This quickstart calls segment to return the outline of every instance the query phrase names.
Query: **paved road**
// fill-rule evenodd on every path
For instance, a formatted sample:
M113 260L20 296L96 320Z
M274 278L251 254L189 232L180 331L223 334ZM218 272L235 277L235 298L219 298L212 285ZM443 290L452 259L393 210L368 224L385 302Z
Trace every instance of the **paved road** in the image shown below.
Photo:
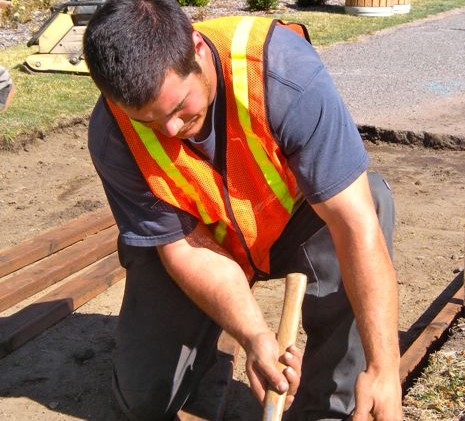
M339 44L320 50L319 53L343 96L357 124L364 124L394 129L432 132L460 136L465 136L465 7L430 18L382 31L372 36L362 38L356 42Z

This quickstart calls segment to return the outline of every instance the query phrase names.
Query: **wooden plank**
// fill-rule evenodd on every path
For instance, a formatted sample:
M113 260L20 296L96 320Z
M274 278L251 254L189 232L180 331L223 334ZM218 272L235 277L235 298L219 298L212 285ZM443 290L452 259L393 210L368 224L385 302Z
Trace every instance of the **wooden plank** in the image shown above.
M409 380L409 376L418 368L427 356L432 347L437 343L461 312L463 308L464 298L464 291L462 287L455 293L436 316L418 336L415 340L403 354L401 358L400 371L400 376L403 386Z
M47 231L31 239L26 240L15 246L0 251L0 277L11 273L20 268L28 265L54 253L101 230L109 227L115 223L109 207L106 207L97 211L85 214L75 219L60 226Z
M117 244L117 227L114 225L64 249L20 271L17 271L0 280L0 312L65 278L115 251Z
M92 266L87 268L53 291L11 316L0 319L0 358L5 356L62 319L88 301L104 291L109 287L125 277L125 270L120 266L117 254L113 253Z

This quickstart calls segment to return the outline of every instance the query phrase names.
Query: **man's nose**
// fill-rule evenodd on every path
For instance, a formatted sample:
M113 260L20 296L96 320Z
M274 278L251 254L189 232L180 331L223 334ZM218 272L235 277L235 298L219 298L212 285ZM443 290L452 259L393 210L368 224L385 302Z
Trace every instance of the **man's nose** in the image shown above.
M166 136L171 137L173 137L177 135L182 128L184 124L183 120L178 117L174 117L170 119L163 125L162 130Z

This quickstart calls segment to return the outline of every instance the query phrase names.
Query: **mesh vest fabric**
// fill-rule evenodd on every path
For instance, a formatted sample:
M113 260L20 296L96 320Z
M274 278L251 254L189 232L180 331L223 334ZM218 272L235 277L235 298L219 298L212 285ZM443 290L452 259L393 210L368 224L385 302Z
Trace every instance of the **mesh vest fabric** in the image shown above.
M146 181L155 195L168 203L190 213L209 226L216 238L242 267L249 279L265 277L269 270L269 250L281 233L290 217L296 197L296 186L295 179L271 133L266 115L264 77L264 56L271 30L275 24L284 25L281 21L249 16L220 18L195 24L195 29L208 37L218 51L224 78L227 115L226 130L226 170L221 174L199 156L180 139L168 138L128 118L124 112L113 103L107 101ZM305 29L299 25L292 24L291 28L302 36L307 36Z

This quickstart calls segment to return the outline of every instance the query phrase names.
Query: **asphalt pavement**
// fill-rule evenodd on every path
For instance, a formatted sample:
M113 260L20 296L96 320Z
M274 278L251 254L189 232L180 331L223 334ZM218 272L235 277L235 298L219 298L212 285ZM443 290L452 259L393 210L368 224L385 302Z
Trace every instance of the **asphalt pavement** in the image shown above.
M354 42L342 43L318 50L320 55L358 125L366 125L395 130L409 130L415 132L429 132L458 136L465 147L465 7L440 14L433 17L381 31L371 36L365 36Z

